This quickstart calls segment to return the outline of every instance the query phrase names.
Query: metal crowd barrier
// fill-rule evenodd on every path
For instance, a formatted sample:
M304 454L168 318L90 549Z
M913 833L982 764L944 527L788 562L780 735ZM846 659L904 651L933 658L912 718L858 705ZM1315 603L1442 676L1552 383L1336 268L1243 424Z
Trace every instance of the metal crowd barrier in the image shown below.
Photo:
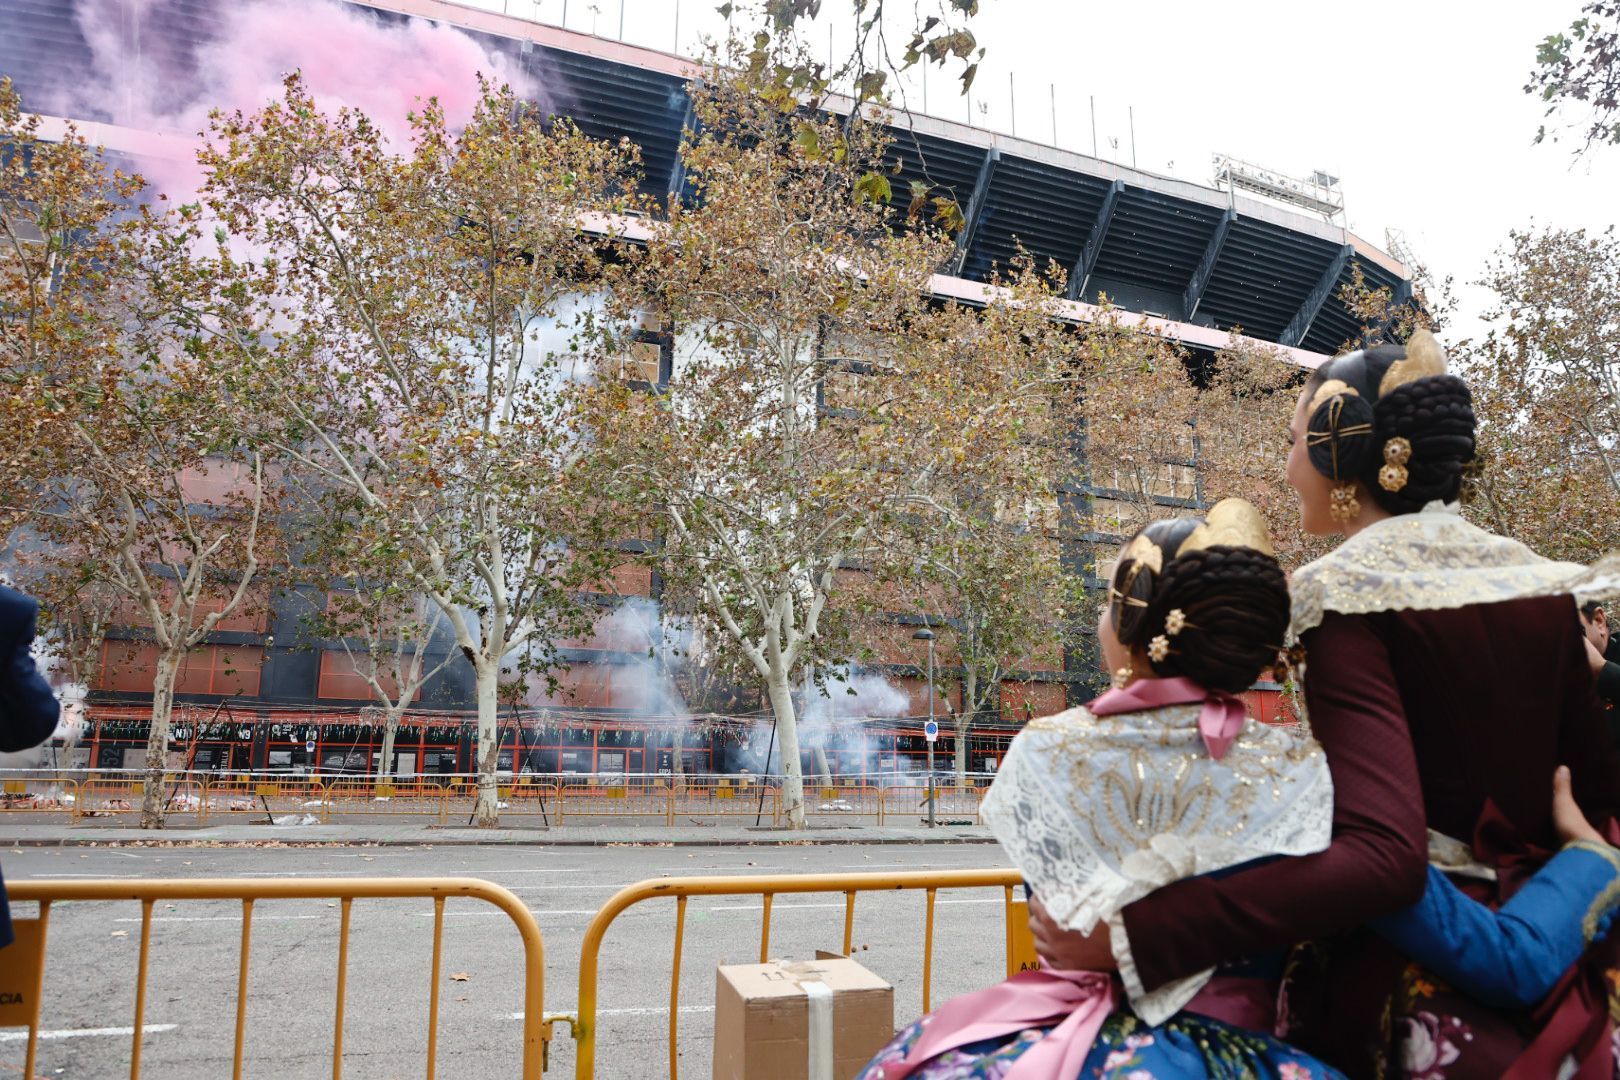
M167 815L195 815L200 824L212 818L272 819L290 815L313 815L323 824L339 816L415 816L443 823L471 813L477 793L476 776L427 774L403 776L176 772L165 777ZM709 775L686 777L609 774L500 776L497 793L503 815L541 818L549 824L608 818L660 819L667 825L722 819L756 819L760 824L783 825L782 787L770 777ZM74 819L138 814L141 808L143 776L139 771L56 771L0 773L0 814L14 811L64 813ZM863 820L879 824L919 821L927 816L928 787L877 783L870 778L836 778L831 784L807 777L804 787L806 815L818 824ZM987 787L941 785L935 789L936 817L979 820L979 804Z
M0 811L40 813L74 814L78 803L80 785L75 780L58 778L49 774L37 776L7 776L0 784Z
M77 901L138 901L142 909L129 1078L140 1080L151 928L155 903L188 900L241 900L242 912L232 1079L243 1077L251 929L255 902L263 900L336 899L341 906L333 1042L333 1079L341 1080L349 934L354 899L432 899L434 916L425 1076L432 1080L436 1072L442 942L446 899L456 897L485 901L508 914L522 938L524 954L524 1003L521 1077L525 1080L539 1080L547 1062L552 1020L544 1016L544 957L542 937L536 920L517 896L496 884L473 878L325 879L222 879L182 880L32 880L7 883L11 901L37 901L40 960L36 973L23 1076L35 1077L49 917L53 904Z
M615 919L629 907L649 900L673 898L676 905L668 1030L669 1080L677 1080L677 1040L681 963L687 901L692 896L761 896L763 905L759 955L761 964L769 960L772 899L779 894L842 892L846 897L843 944L845 956L852 952L856 895L864 891L923 890L926 894L922 987L922 1008L925 1013L931 1009L931 984L936 894L940 889L1001 888L1004 894L1007 973L1016 971L1018 947L1014 887L1023 880L1014 869L923 871L885 873L781 875L671 878L644 881L621 890L600 909L589 925L581 948L577 1017L570 1018L577 1044L576 1080L594 1080L597 1036L598 961L603 938Z

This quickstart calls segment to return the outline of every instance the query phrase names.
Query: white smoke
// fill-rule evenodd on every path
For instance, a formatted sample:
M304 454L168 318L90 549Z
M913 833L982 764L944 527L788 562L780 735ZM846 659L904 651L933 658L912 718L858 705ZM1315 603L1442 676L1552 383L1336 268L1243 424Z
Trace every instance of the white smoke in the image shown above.
M907 694L879 674L844 667L827 673L820 688L808 677L799 689L798 733L802 751L812 755L817 749L826 753L832 772L873 771L880 766L880 747L868 733L870 721L908 716L911 702ZM757 769L773 775L783 768L779 743L774 743L771 724L756 724L750 733L744 756Z

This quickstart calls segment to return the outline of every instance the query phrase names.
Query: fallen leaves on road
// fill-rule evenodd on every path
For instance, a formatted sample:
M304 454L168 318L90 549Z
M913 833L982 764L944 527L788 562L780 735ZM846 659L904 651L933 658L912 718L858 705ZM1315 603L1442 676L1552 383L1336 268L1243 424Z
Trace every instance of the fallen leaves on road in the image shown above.
M451 981L466 982L470 980L470 974L466 972L455 972L450 977Z
M110 936L115 937L128 937L128 930L116 930L111 932Z

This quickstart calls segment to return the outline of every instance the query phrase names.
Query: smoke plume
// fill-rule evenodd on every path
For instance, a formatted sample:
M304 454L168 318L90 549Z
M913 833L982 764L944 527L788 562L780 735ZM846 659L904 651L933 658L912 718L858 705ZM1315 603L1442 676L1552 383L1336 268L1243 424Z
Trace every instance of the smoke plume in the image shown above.
M197 137L206 127L210 109L253 111L282 96L283 77L298 69L324 110L352 107L367 114L400 152L408 147L408 114L431 96L438 98L453 129L465 125L479 99L478 75L510 84L521 97L534 102L542 89L518 56L506 56L460 29L418 18L402 19L336 0L250 0L217 4L216 20L202 20L164 0L76 0L75 17L92 53L92 68L63 86L51 108L69 116L105 120L152 135L149 147L135 146L135 155L157 151L165 136ZM173 160L169 155L137 162L156 188L174 197L189 195L201 178L195 166Z

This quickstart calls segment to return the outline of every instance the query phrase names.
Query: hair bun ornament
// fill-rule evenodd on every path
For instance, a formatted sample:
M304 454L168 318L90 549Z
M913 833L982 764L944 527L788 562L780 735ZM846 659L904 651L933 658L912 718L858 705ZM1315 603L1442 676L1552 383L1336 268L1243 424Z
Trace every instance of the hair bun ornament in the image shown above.
M1385 441L1383 452L1384 464L1378 474L1379 485L1385 490L1392 493L1401 491L1407 485L1409 474L1405 464L1411 459L1412 450L1410 442L1404 437L1396 436Z
M1330 379L1315 394L1307 431L1307 452L1314 468L1334 481L1349 481L1361 476L1370 463L1373 451L1374 406L1352 388Z

